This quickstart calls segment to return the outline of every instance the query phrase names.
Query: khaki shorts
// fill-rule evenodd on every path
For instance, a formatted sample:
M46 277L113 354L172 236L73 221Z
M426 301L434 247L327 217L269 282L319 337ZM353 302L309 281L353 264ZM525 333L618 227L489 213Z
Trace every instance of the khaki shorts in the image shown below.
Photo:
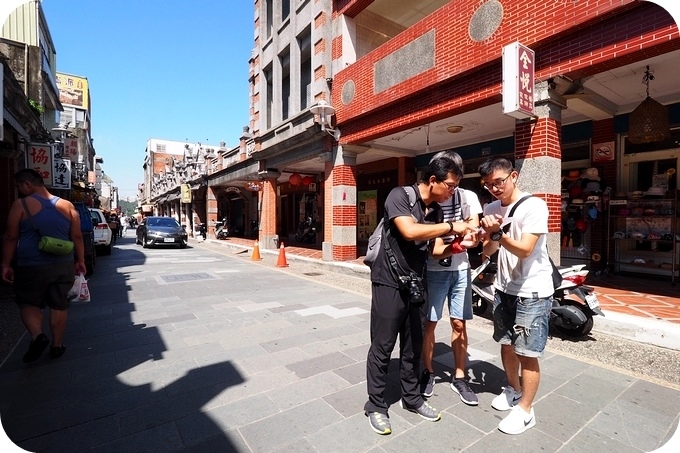
M57 310L66 310L72 305L66 296L75 281L74 264L68 263L41 266L15 267L13 288L16 296L16 303L21 307L31 306L43 309L47 307Z

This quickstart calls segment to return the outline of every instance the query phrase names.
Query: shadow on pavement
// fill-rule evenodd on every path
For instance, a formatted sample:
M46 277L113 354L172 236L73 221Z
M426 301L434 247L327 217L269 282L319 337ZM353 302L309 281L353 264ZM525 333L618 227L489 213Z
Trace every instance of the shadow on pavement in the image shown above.
M172 320L162 316L152 319L153 325L136 323L132 316L136 309L129 296L131 289L127 282L132 274L121 269L126 266L143 264L146 256L138 250L114 248L112 257L99 257L95 274L88 281L92 297L91 303L74 303L69 311L69 320L65 338L66 354L59 359L51 359L46 352L38 361L27 365L22 362L25 344L19 345L0 369L0 413L6 434L17 445L31 452L130 451L236 451L225 429L214 422L204 411L205 406L227 388L242 383L244 379L230 361L200 366L183 350L169 351L161 332ZM129 237L117 240L119 245L135 239Z

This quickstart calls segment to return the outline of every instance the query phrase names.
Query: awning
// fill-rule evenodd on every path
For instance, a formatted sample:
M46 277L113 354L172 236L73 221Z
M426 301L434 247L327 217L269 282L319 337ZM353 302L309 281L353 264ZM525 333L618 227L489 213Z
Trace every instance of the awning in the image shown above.
M13 128L29 143L31 142L30 135L26 130L14 116L14 115L5 108L3 108L3 117L9 124Z

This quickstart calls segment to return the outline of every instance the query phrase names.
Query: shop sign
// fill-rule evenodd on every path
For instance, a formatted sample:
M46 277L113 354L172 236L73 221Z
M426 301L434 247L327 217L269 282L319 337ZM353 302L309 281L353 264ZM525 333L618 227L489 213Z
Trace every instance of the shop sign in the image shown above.
M73 162L77 162L78 152L78 143L76 138L65 138L63 145L63 153L62 157L69 159Z
M71 189L71 160L64 158L60 158L54 157L53 176L53 180L52 187L58 189Z
M502 103L503 113L517 119L524 119L534 116L534 81L535 59L534 51L518 42L504 46L502 52Z
M31 144L30 152L26 155L27 163L27 167L36 171L42 176L45 185L52 186L52 147L48 144Z
M254 191L252 192L260 191L262 186L260 182L258 181L248 181L244 183L244 188L249 191Z
M181 194L180 200L182 204L183 203L188 204L192 202L192 199L191 188L189 184L181 184L180 188Z
M600 162L613 161L615 157L614 147L615 145L614 141L595 144L592 145L592 163Z
M154 205L150 204L146 204L148 205L142 205L142 212L153 212Z

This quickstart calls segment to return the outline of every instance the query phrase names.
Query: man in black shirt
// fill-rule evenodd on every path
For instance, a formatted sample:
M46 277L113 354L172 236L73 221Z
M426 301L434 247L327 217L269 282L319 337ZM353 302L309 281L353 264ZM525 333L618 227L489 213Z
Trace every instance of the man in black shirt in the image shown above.
M388 220L389 235L383 236L383 241L387 241L400 264L399 275L393 268L385 251L385 242L371 268L372 293L371 322L370 330L371 342L367 358L367 380L368 400L364 407L371 427L376 433L384 435L391 433L387 404L384 398L389 362L398 335L400 339L400 358L401 404L403 408L416 413L426 420L439 421L441 414L425 402L419 390L420 361L427 308L425 273L429 240L448 234L466 234L470 229L463 223L444 222L439 204L451 197L461 177L460 167L448 158L435 158L429 164L423 175L421 182L410 187L397 187L390 192L385 203L385 215ZM415 190L415 205L411 205L407 190ZM413 277L399 279L407 274Z

